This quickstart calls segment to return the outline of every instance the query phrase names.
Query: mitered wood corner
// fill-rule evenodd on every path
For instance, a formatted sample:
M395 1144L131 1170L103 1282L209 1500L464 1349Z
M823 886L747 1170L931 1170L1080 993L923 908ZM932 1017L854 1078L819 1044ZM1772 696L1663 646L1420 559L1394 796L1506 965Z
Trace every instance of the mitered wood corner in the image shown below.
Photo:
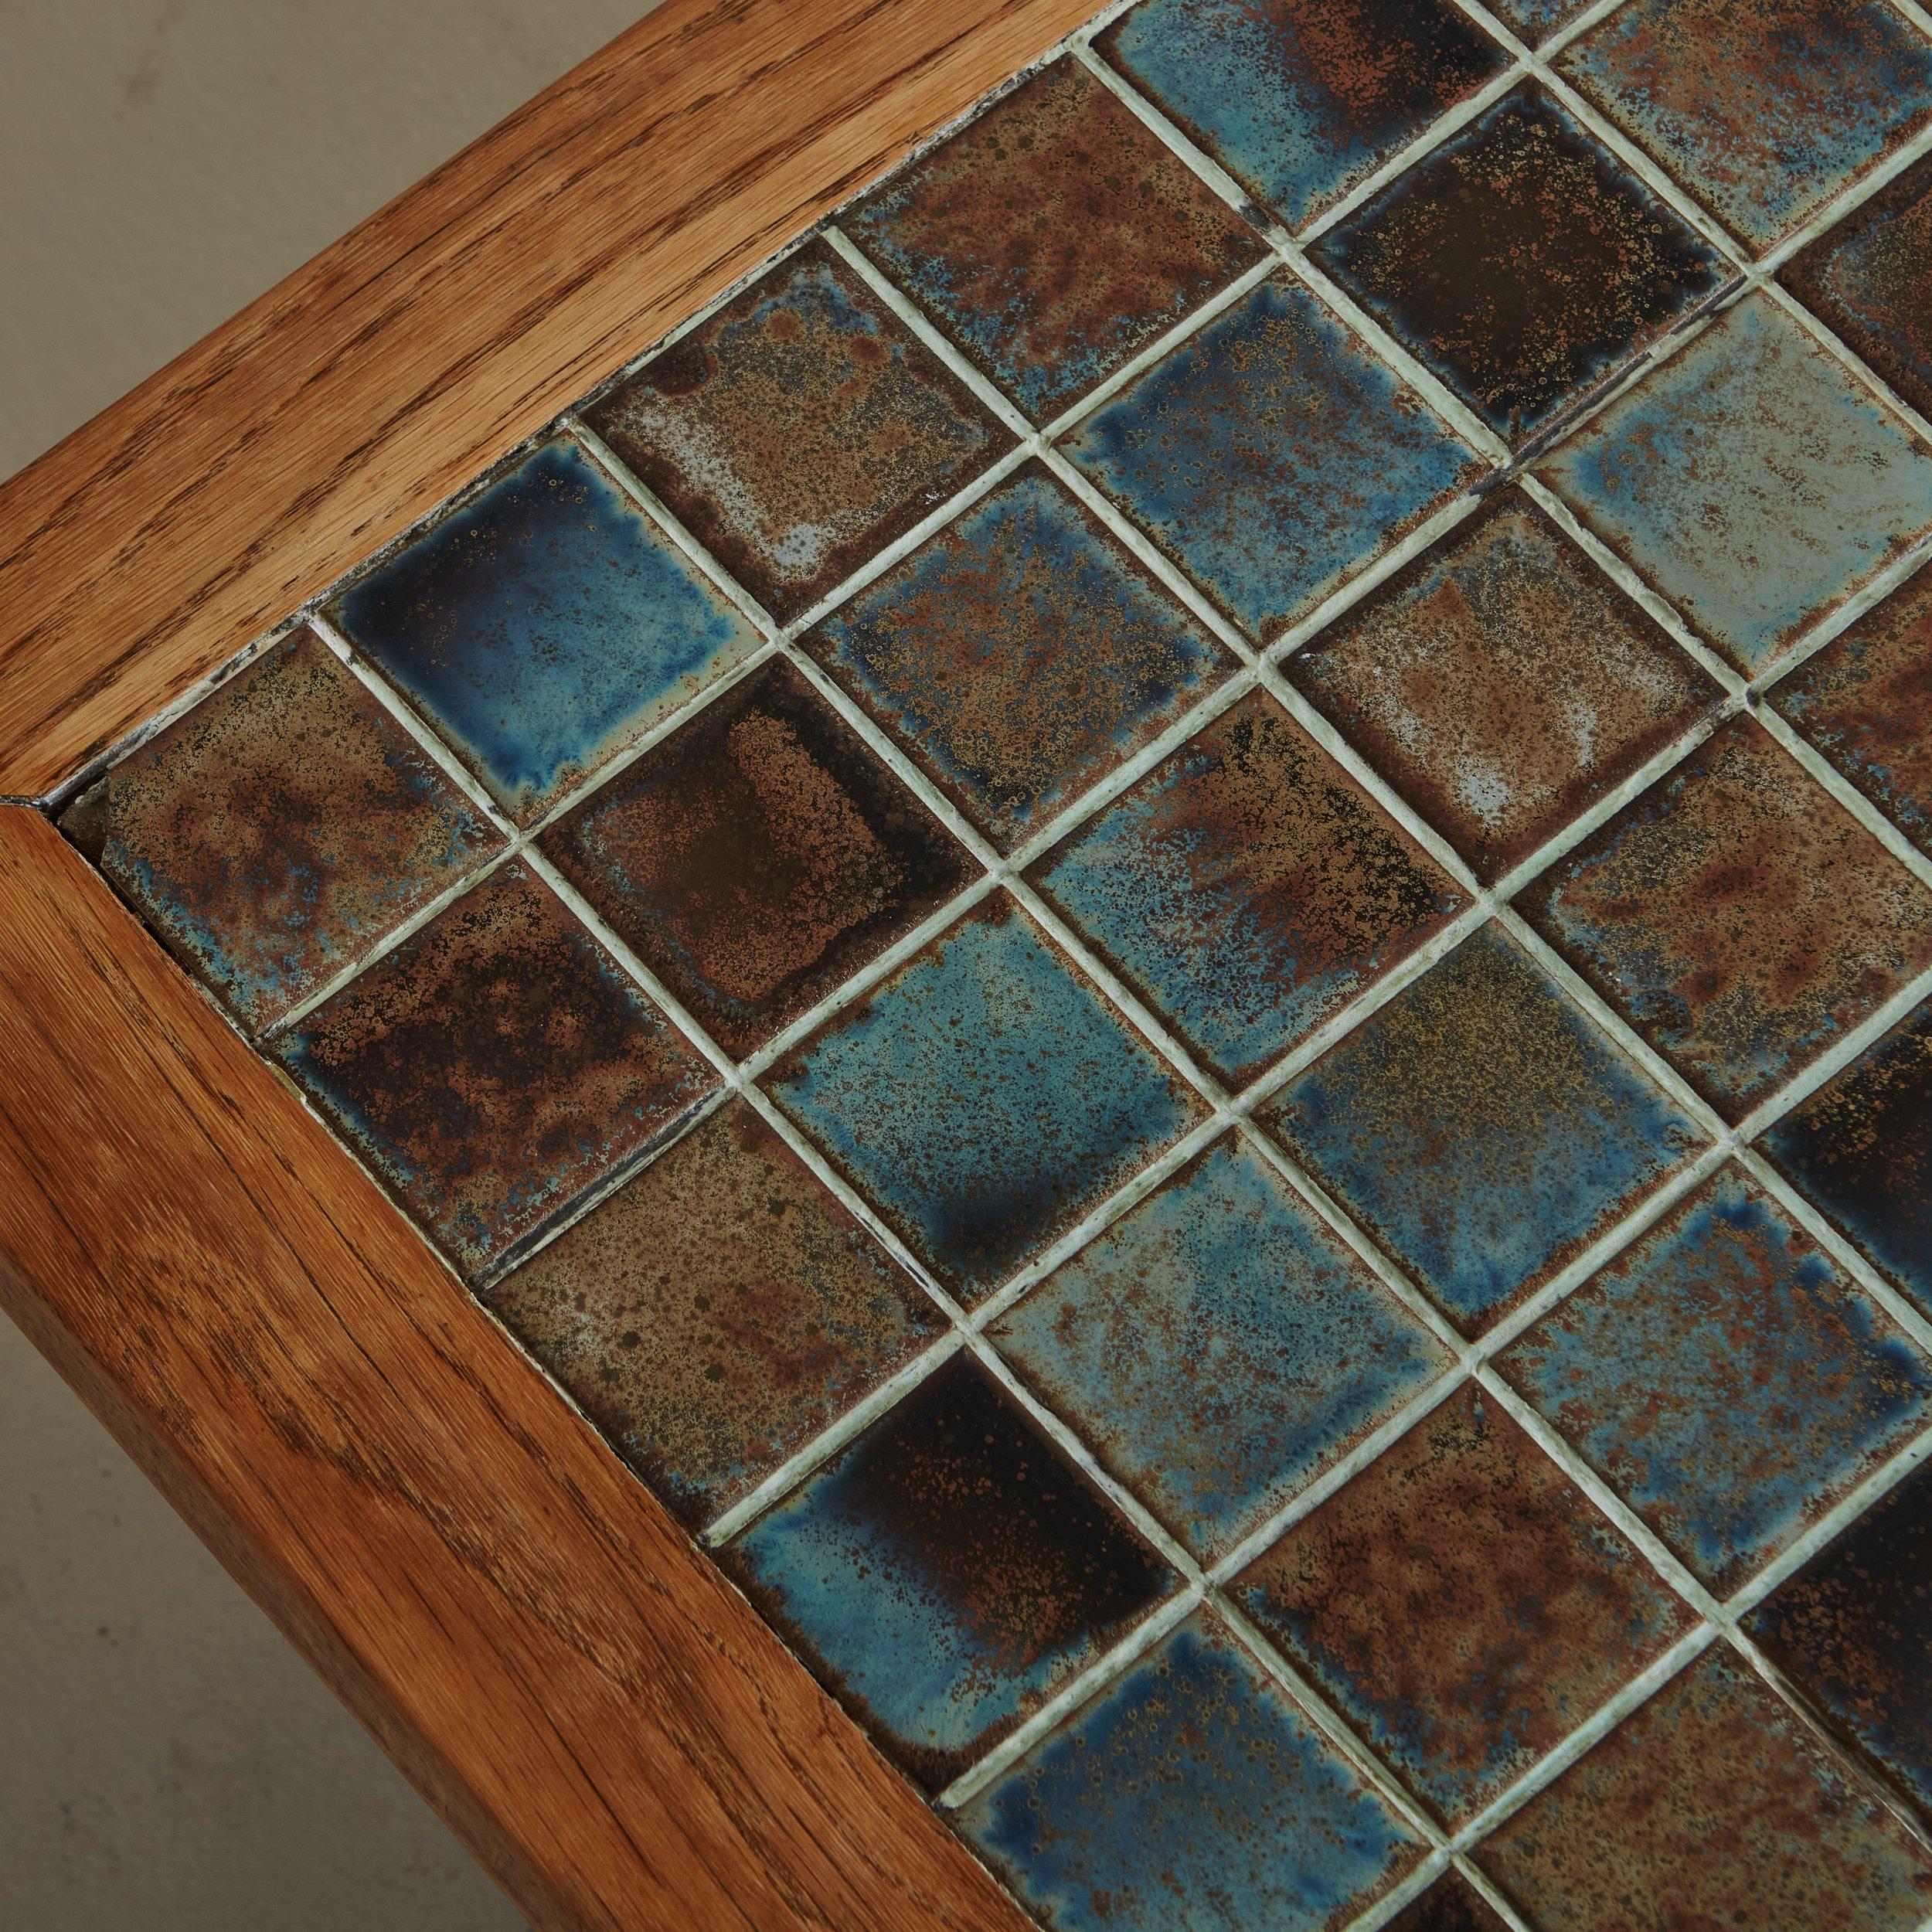
M672 0L0 488L0 797L40 798L436 502L1086 17L1093 0Z

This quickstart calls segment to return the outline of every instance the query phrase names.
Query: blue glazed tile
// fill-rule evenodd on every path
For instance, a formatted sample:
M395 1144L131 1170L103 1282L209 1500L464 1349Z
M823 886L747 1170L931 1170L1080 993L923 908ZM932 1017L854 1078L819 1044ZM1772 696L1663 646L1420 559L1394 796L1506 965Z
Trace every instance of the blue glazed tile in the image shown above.
M1118 1638L1179 1580L977 1362L964 1352L954 1357L726 1548L725 1560L747 1594L887 1753L930 1789L942 1788Z
M1066 437L1064 451L1236 617L1258 635L1279 628L1400 538L1477 473L1468 449L1301 284L1282 275L1260 285L1128 386Z
M1459 100L1504 67L1507 56L1466 15L1442 0L1145 0L1100 35L1095 45L1253 196L1297 228L1349 191Z
M1330 1932L1364 1910L1419 1862L1423 1846L1208 1611L1198 1611L1106 1691L957 1813L959 1828L1052 1932L1228 1932L1266 1926L1273 1932Z
M1239 1087L1427 940L1466 903L1465 897L1270 697L1257 692L1225 713L1036 866L1032 877L1123 977L1222 1077Z
M1541 468L1544 478L1570 500L1599 536L1679 607L1692 626L1743 671L1753 673L1821 614L1872 578L1932 523L1932 454L1770 299L1755 294L1735 308L1638 386L1624 394Z
M939 1277L965 1300L980 1299L1182 1134L1203 1109L1049 940L1003 897L972 913L774 1069L767 1083L775 1098L822 1146Z
M1212 1561L1361 1440L1447 1367L1451 1355L1245 1141L1219 1141L1022 1301L992 1332L997 1345L1051 1408L1067 1417L1103 1464L1202 1562Z
M1881 0L1634 0L1583 34L1562 56L1559 68L1706 207L1759 250L1808 219L1843 186L1900 145L1932 116L1932 43Z
M1495 0L1489 10L1510 26L1528 44L1534 47L1583 9L1587 0Z
M1288 1083L1260 1117L1468 1333L1478 1333L1564 1265L1659 1184L1699 1142L1692 1125L1508 939L1487 927L1451 953Z
M1002 851L1022 842L1163 730L1236 662L1037 462L1032 462L813 630L804 645Z
M1504 1353L1498 1366L1714 1593L1727 1597L1923 1426L1932 1394L1932 1369L1884 1314L1768 1199L1727 1168Z
M745 621L572 442L548 444L336 600L331 614L356 646L383 670L512 817L526 823L760 642Z

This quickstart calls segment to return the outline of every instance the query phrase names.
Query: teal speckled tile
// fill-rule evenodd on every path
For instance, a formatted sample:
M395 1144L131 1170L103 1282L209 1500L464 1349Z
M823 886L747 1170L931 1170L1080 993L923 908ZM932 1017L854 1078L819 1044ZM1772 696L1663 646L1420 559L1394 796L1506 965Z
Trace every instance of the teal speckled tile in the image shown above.
M1744 672L1753 673L1825 612L1866 582L1932 525L1932 454L1769 298L1757 294L1742 302L1542 464L1540 474L1577 507L1586 522L1681 610L1693 628Z
M1498 1358L1498 1366L1718 1597L1727 1597L1880 1464L1932 1416L1932 1367L1894 1323L1764 1194L1726 1168Z
M1052 1932L1223 1932L1265 1926L1272 1932L1326 1932L1346 1924L1415 1867L1423 1846L1209 1612L1197 1612L1095 1699L958 1811L958 1827Z
M818 1142L943 1282L967 1301L981 1299L1179 1137L1205 1110L1063 954L1011 901L1001 896L973 912L778 1064L765 1082L777 1102Z
M1460 440L1299 283L1282 275L1260 285L1127 387L1065 439L1064 451L1238 620L1259 636L1272 633L1372 559L1473 479L1480 468Z
M1236 1138L1218 1141L1035 1290L995 1325L992 1338L1024 1379L1082 1434L1103 1464L1203 1562L1216 1559L1447 1368L1451 1356L1249 1145Z

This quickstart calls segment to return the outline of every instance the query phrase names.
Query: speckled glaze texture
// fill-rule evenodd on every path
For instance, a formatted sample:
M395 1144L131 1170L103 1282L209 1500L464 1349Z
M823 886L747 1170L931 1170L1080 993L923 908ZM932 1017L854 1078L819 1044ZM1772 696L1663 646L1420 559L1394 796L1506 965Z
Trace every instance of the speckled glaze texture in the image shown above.
M1025 1380L1083 1431L1103 1464L1202 1561L1213 1561L1416 1395L1449 1365L1450 1355L1254 1149L1237 1138L1217 1141L995 1325L992 1336Z
M1039 464L1031 463L815 628L804 641L810 651L972 822L1003 851L1025 842L1176 718L1235 666L1232 658Z
M1691 726L1719 695L1716 686L1622 590L1607 580L1529 500L1512 492L1500 495L1287 661L1286 675L1432 826L1451 842L1483 883L1491 884Z
M937 318L951 337L1036 420L1053 417L1266 252L1259 236L1096 79L1076 64L1062 63L1019 90L847 219L848 232Z
M1527 86L1516 90L1318 242L1315 257L1505 438L1519 439L1650 342L1725 279L1719 257L1648 189L1629 173L1548 95Z
M1280 276L1257 286L1081 424L1063 444L1067 454L1234 617L1257 635L1270 634L1420 521L1474 472L1466 448L1386 366L1372 359L1335 317L1301 285Z
M573 442L563 437L536 451L335 600L329 612L353 644L378 665L512 818L528 823L758 645L756 632L677 547Z
M1707 1653L1513 1817L1478 1850L1478 1860L1540 1932L1645 1932L1747 1924L1756 1932L1915 1932L1932 1907L1932 1855L1832 1758L1807 1725L1742 1662L1719 1648Z
M321 989L372 944L502 843L485 820L338 659L305 628L264 655L182 719L114 767L66 810L60 824L172 952L213 988L246 1030L255 1033Z
M976 870L965 852L933 820L790 665L779 659L744 679L543 835L539 845L607 924L722 1046L742 1059L950 899Z
M1508 1932L1504 1922L1469 1881L1452 1869L1387 1922L1386 1932Z
M1695 1622L1689 1612L1489 1396L1466 1384L1362 1474L1298 1523L1234 1582L1236 1598L1447 1822L1464 1823Z
M274 1053L359 1154L466 1273L495 1262L619 1163L658 1141L716 1081L709 1068L521 861L511 861L274 1042Z
M1486 927L1403 990L1284 1087L1260 1114L1270 1131L1362 1223L1466 1333L1478 1334L1567 1263L1655 1187L1699 1145L1700 1136L1662 1092L1563 996L1514 942Z
M1730 1121L1736 1121L1932 961L1932 893L1750 719L1734 721L1539 881L1524 903L1553 944Z
M1150 1609L1178 1580L977 1362L958 1354L725 1551L731 1573L849 1707L866 1720L886 1752L929 1788L941 1786Z
M1370 1906L1420 1860L1421 1842L1344 1761L1281 1688L1212 1615L1198 1611L1081 1713L959 1813L960 1828L1046 1923L1067 1932L1109 1932L1119 1927L1268 1927L1283 1932L1327 1932Z
M935 509L1011 443L961 384L822 242L803 247L719 312L686 334L586 413L591 427L767 610L787 621L798 615L885 543Z
M1120 974L1230 1085L1238 1087L1423 942L1466 903L1464 896L1271 697L1258 692L1241 701L1036 868L1031 876Z
M1523 1392L1718 1597L1728 1597L1923 1426L1932 1406L1932 1363L1774 1202L1727 1168L1498 1358L1498 1370Z
M1497 48L1445 0L1146 0L1105 30L1096 43L1107 57L1250 193L1291 228L1300 228L1420 133L1429 122L1507 64Z
M1750 1636L1883 1774L1932 1821L1932 1468L1921 1465L1751 1614L1746 1624Z
M1543 466L1539 473L1573 503L1587 523L1683 614L1694 630L1746 673L1756 674L1829 607L1868 581L1932 525L1932 451L1866 392L1787 315L1759 294L1731 309L1648 381L1624 395Z
M732 1100L487 1293L486 1303L681 1518L700 1526L738 1502L780 1463L937 1338L947 1326L939 1311L748 1104Z

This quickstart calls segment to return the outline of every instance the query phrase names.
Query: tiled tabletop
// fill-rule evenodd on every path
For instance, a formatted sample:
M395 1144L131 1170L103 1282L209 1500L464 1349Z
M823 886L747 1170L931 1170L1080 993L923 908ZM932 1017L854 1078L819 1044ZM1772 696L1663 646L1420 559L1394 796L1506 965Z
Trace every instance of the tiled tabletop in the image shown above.
M1932 23L1908 0L1146 0L1119 6L237 661L64 804L63 827L529 1352L1044 1926L1428 1932L1918 1932L1932 1920Z

